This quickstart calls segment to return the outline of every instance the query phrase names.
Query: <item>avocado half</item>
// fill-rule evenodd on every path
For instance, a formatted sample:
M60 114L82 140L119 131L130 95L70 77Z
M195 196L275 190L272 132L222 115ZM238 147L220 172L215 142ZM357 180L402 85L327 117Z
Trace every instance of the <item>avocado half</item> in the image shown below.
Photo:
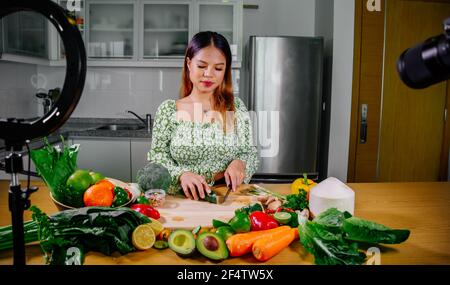
M184 230L178 229L180 230L176 230L171 233L168 239L168 244L169 246L175 253L181 257L188 257L192 255L195 251L196 249L196 244L195 239L191 231Z
M209 232L204 232L197 237L196 243L196 247L199 252L206 257L213 260L223 260L228 258L229 254L227 246L222 237L215 233Z

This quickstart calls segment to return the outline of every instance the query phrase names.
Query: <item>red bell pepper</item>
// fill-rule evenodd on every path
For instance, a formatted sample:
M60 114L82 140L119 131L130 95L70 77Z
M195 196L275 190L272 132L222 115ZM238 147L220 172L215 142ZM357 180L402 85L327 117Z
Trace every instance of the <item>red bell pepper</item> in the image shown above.
M145 215L145 216L150 217L154 219L159 219L160 217L160 213L155 209L152 206L144 204L135 204L130 207L133 210Z
M272 217L265 213L260 211L255 211L251 213L249 217L251 222L251 231L257 231L270 229L275 228L279 226L277 221Z

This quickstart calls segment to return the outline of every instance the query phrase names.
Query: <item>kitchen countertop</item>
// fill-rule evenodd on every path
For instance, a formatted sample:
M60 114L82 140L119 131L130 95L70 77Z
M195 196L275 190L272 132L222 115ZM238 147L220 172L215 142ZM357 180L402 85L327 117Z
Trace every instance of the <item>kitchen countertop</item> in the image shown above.
M148 133L142 122L136 119L124 119L120 118L116 119L112 118L71 118L56 132L61 133L66 133L70 137L109 137L132 138L151 138L151 129ZM98 129L99 127L107 125L112 125L114 124L123 125L137 126L141 126L144 128L137 130L106 130Z
M405 228L411 230L411 234L408 240L401 244L379 246L381 253L381 264L450 264L450 204L450 182L417 182L415 183L351 183L347 184L355 191L355 216L377 222L392 228ZM219 263L214 263L203 257L198 255L192 258L182 259L169 249L160 251L152 248L146 251L133 252L123 256L116 254L110 257L97 252L90 252L85 255L85 265L94 264L114 265L118 264L197 265L213 264L226 265L259 264L251 254L237 258L230 258ZM294 265L313 264L313 257L305 251L298 241L294 241L289 247L265 263L277 265ZM32 182L41 188L31 196L32 203L48 214L57 213L57 209L50 199L47 188L40 182ZM8 208L8 189L9 181L0 181L0 226L12 224ZM27 257L27 264L43 264L44 261L38 245L28 245L26 249ZM261 184L265 187L281 194L289 194L290 184ZM0 252L0 264L12 264L12 250ZM27 210L24 219L28 220L32 217Z

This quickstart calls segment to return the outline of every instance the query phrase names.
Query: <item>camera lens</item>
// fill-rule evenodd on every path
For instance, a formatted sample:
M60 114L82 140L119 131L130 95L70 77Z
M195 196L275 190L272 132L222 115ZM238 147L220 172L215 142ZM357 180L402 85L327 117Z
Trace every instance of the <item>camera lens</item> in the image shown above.
M450 52L449 43L445 35L441 35L429 39L422 43L403 52L399 58L397 64L397 69L401 79L408 86L415 89L420 89L425 88L433 84L446 80L450 78Z

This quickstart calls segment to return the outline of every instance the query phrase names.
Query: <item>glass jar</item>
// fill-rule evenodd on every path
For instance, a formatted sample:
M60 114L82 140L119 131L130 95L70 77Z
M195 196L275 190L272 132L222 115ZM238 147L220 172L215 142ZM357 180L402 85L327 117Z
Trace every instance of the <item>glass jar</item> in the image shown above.
M166 194L164 190L160 189L150 189L146 191L145 191L144 195L149 201L151 206L156 207L160 207L164 205L165 199Z

